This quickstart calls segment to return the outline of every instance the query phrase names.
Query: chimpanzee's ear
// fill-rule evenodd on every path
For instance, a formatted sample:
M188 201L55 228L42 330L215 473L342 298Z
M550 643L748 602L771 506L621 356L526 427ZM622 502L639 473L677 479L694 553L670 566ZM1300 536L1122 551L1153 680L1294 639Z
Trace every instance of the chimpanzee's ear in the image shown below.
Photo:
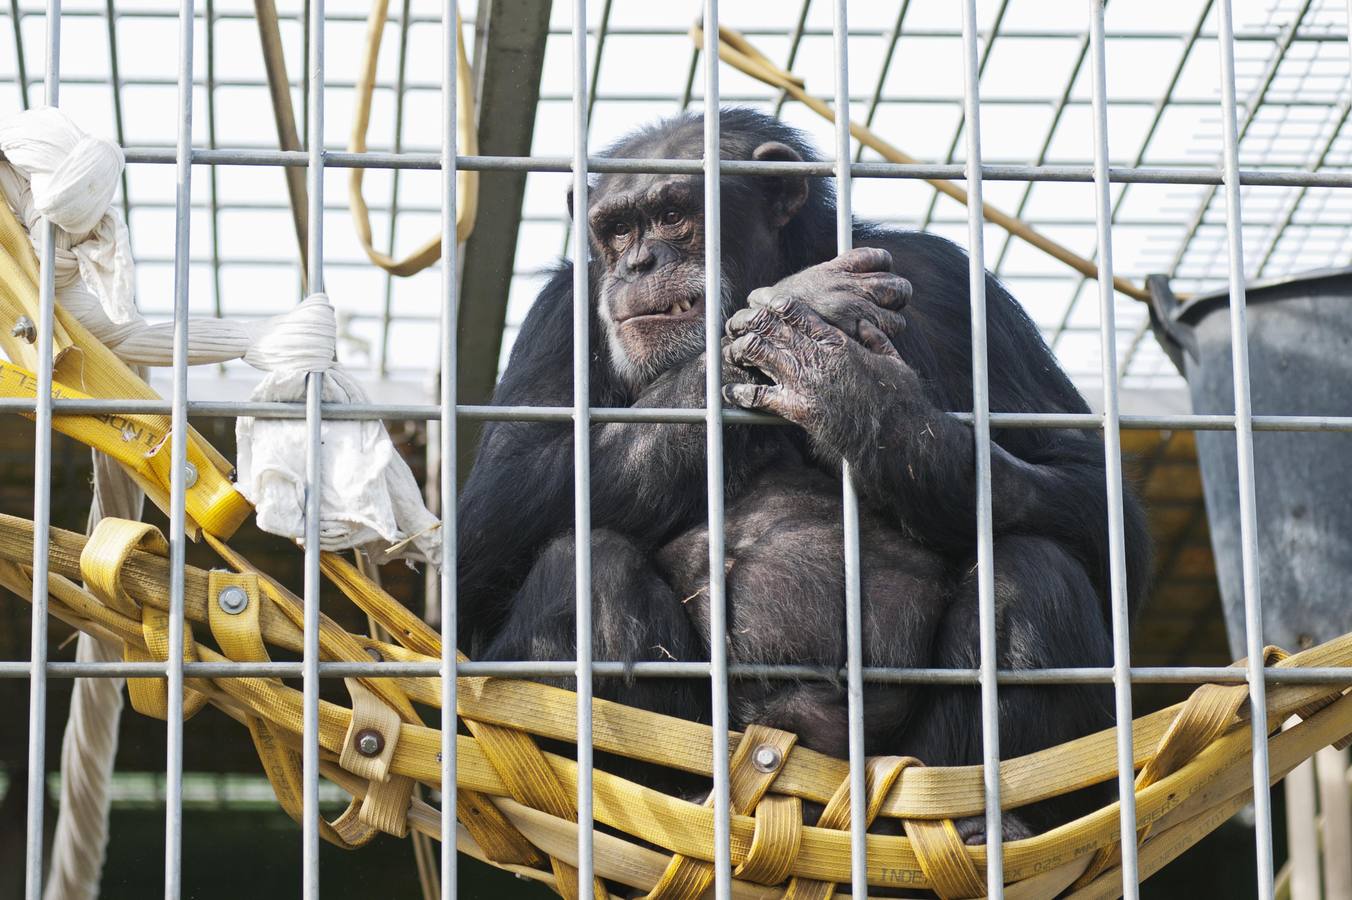
M787 174L783 176L764 178L768 188L769 207L772 217L772 224L776 227L782 227L794 218L806 201L808 194L807 177L797 174ZM792 148L780 142L772 141L759 145L751 155L755 161L802 161L802 156Z

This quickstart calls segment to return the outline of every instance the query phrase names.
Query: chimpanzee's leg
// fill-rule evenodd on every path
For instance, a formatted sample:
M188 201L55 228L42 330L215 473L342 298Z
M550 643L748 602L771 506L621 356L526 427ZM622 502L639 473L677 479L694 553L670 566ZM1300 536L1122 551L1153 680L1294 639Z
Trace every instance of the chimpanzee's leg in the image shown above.
M606 530L593 530L591 542L592 580L593 658L598 661L695 661L707 658L677 597L650 564L646 555L625 536ZM574 537L570 534L548 543L512 600L507 620L479 657L486 660L574 660L576 653ZM597 677L594 681L595 696L683 718L707 720L708 690L705 680L686 678ZM574 678L541 679L572 690Z
M1081 564L1056 542L1037 537L1005 536L994 543L997 662L1000 669L1029 669L1112 665L1111 641L1101 602ZM1109 727L1113 722L1111 689L1104 684L1077 684L1052 686L1002 685L998 689L1001 759L1010 759ZM935 766L980 764L982 744L979 689L975 687L927 688L930 697L923 714L908 731L901 750ZM978 668L980 659L977 574L974 562L964 577L938 632L934 665L945 668ZM1099 791L1025 808L1012 816L1006 813L1005 837L1019 838L1077 816L1103 801L1107 792ZM984 842L984 822L978 817L958 824L970 842Z

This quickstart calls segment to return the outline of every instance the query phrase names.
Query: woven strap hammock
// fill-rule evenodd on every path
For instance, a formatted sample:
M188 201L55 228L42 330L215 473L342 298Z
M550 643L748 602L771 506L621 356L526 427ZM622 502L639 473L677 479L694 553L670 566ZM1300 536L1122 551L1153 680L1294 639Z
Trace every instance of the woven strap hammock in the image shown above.
M575 742L575 695L557 688L512 679L461 677L457 713L469 733L458 736L458 846L462 851L575 896L576 766L571 759L539 750L536 739ZM794 735L761 727L727 736L732 756L731 854L738 897L829 897L850 878L847 763L794 745ZM321 702L319 734L323 774L354 798L347 812L322 828L326 838L341 847L359 847L379 832L438 836L439 811L412 796L415 782L441 791L440 731L421 722L410 701L437 707L441 692L437 677L349 678L350 706ZM1141 876L1149 876L1231 816L1251 795L1246 685L1203 685L1185 702L1135 720L1135 752ZM166 661L168 564L163 536L144 523L108 519L86 536L53 528L50 543L49 614L79 629L123 644L128 659ZM884 756L868 760L868 817L900 819L905 835L868 837L868 875L871 886L926 888L945 898L978 897L984 893L985 847L962 845L951 819L983 811L980 767L924 767L916 760ZM594 835L597 875L662 898L702 896L712 880L713 811L599 770L595 773L595 819L610 830ZM269 646L299 652L303 642L301 601L208 532L204 534L231 571L187 568L185 575L185 660L267 662ZM1041 835L1005 845L1005 877L1010 898L1118 897L1118 812L1115 804ZM189 715L209 703L246 725L283 809L300 817L299 756L302 696L276 678L188 677L184 705ZM325 661L440 663L439 636L342 558L325 552L322 571L344 596L393 636L393 643L346 631L324 616L319 643ZM597 699L594 710L595 748L683 772L711 775L713 733L705 726ZM1001 764L1002 804L1011 809L1115 778L1114 734L1109 730ZM1269 738L1274 781L1317 750L1352 735L1352 701L1341 684L1278 683L1267 694L1271 722L1299 715L1300 723ZM0 515L0 585L31 598L32 523ZM1352 666L1352 635L1292 656L1271 649L1268 662L1278 668ZM161 678L131 678L128 689L134 709L163 718L166 681ZM803 800L826 805L817 826L802 824Z

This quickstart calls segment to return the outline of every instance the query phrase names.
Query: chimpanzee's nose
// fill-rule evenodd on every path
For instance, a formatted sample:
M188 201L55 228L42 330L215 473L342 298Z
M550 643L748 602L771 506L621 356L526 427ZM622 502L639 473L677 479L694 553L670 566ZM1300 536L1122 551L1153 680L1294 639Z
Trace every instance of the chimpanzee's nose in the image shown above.
M628 267L633 274L643 274L653 269L656 262L656 255L646 241L642 241L632 251L627 262Z

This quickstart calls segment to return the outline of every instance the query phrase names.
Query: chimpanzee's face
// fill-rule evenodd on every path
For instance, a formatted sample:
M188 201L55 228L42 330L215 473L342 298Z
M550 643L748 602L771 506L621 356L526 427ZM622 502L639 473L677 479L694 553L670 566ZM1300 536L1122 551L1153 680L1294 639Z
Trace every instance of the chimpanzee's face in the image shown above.
M705 266L702 182L695 176L642 176L607 178L588 214L592 244L604 271L597 289L600 314L616 371L633 386L641 386L670 367L698 355L704 348Z

